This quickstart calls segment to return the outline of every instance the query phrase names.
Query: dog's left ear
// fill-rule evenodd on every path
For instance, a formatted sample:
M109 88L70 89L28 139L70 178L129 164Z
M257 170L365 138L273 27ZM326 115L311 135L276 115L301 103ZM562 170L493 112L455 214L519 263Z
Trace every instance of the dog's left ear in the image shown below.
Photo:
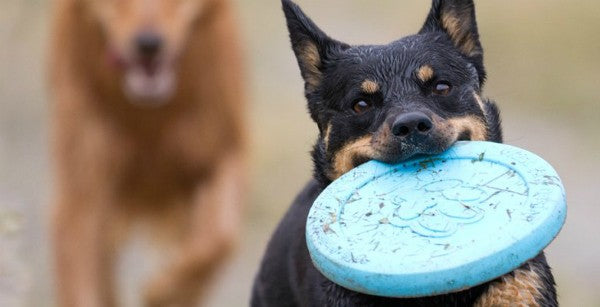
M348 45L335 40L327 36L296 4L289 0L282 0L282 4L286 19L293 50L296 56L303 77L305 81L305 88L307 94L311 93L320 86L325 65L330 59L335 52L349 47Z
M440 32L445 32L449 37L457 49L465 56L470 59L477 69L480 78L480 82L483 83L485 76L485 72L483 66L483 50L479 38L475 14L475 9L473 0L433 0L430 12L422 28L419 33Z

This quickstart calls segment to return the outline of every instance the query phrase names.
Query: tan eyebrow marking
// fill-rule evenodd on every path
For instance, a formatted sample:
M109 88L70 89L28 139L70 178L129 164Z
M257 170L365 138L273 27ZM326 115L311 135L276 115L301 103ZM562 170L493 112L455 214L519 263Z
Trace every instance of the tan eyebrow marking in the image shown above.
M417 71L417 76L422 82L426 82L432 79L434 75L434 71L432 67L428 65L422 65Z
M361 90L365 93L369 94L373 94L380 90L379 84L378 84L374 81L366 79L361 85Z

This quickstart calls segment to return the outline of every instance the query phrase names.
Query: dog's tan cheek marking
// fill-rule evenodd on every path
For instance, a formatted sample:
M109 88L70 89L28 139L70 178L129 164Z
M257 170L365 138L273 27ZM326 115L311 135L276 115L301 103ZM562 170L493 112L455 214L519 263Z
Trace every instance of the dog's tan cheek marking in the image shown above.
M307 42L300 50L299 57L306 71L304 77L305 81L307 85L307 90L311 92L318 88L321 82L322 76L320 69L321 64L321 60L319 52L317 46L311 42Z
M361 85L361 91L367 94L375 94L380 89L379 84L371 80L365 80Z
M432 79L434 75L434 71L432 67L428 65L422 65L417 71L417 77L420 81L425 82L426 82Z
M451 127L454 131L457 136L466 131L470 132L471 140L476 141L483 141L487 139L487 129L485 124L481 120L474 116L465 116L447 120L447 122Z
M371 158L375 156L375 151L371 144L372 136L365 136L363 137L348 143L338 150L333 159L333 168L329 176L330 180L335 180L353 168L354 168L354 160L358 157L364 157Z
M506 275L501 277L500 280L491 284L486 292L478 299L474 305L476 307L503 306L519 306L528 307L541 305L536 301L542 297L540 290L543 288L543 283L539 274L533 270L518 269L514 271L514 275Z

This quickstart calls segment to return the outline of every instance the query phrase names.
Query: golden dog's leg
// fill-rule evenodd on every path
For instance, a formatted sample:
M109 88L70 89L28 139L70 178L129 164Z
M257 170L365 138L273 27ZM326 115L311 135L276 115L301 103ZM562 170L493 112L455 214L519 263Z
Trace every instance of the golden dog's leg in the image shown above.
M115 306L112 285L112 265L114 254L114 248L110 239L109 211L107 206L103 203L93 203L89 199L77 201L73 200L65 201L59 201L54 208L53 221L53 235L56 284L58 307L108 307Z
M194 194L190 215L190 226L175 258L162 273L147 286L145 296L145 306L195 306L212 275L229 254L234 246L240 225L244 188L244 172L242 159L237 156L232 156L223 160L212 176L198 186Z

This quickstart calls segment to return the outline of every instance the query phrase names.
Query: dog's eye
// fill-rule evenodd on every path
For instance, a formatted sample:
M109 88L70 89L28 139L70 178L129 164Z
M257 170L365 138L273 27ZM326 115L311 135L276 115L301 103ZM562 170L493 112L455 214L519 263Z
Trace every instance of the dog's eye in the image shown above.
M355 113L360 114L366 111L371 108L372 105L371 102L364 100L359 100L355 102L353 106L353 109Z
M433 89L433 93L437 95L445 96L449 94L452 88L451 84L449 82L445 81L439 81L435 83Z

